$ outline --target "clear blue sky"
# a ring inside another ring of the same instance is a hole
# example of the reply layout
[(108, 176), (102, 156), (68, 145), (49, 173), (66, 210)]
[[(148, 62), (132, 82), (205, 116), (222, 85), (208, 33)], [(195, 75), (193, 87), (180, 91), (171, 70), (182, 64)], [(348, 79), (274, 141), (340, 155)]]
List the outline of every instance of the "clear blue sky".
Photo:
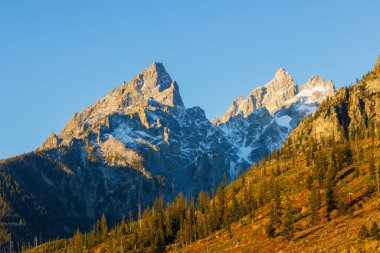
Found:
[(282, 66), (292, 74), (297, 83), (301, 84), (314, 73), (334, 81), (337, 87), (349, 84), (372, 68), (380, 52), (380, 0), (368, 1), (300, 1), (237, 1), (206, 0), (138, 1), (10, 1), (2, 0), (0, 6), (0, 158), (6, 157), (33, 150), (45, 140), (50, 132), (59, 132), (74, 113), (90, 105), (124, 80), (128, 80), (155, 61), (163, 61), (172, 78), (178, 81), (184, 102), (188, 107), (199, 105), (205, 110), (208, 117), (219, 116), (227, 109), (232, 100), (241, 94), (246, 95), (254, 88), (269, 81), (277, 69)]

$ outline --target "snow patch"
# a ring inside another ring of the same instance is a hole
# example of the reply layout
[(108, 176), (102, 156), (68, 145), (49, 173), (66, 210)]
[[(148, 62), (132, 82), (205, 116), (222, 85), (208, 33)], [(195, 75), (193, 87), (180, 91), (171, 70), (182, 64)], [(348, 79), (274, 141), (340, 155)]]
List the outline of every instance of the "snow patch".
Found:
[(308, 114), (313, 114), (317, 111), (318, 107), (314, 105), (301, 105), (297, 108), (302, 111), (307, 111)]
[(238, 155), (240, 159), (240, 160), (244, 160), (248, 162), (248, 163), (252, 163), (252, 162), (249, 158), (250, 155), (253, 149), (252, 147), (248, 146), (246, 147), (240, 147), (238, 151)]
[(275, 119), (276, 123), (280, 126), (285, 127), (290, 129), (291, 128), (290, 123), (292, 119), (290, 116), (286, 115), (280, 117), (276, 117)]

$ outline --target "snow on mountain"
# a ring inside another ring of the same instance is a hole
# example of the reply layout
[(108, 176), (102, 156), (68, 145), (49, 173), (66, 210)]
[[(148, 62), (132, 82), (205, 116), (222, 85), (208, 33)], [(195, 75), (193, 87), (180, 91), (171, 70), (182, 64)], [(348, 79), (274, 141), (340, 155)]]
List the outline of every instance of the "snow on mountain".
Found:
[[(193, 195), (202, 190), (210, 191), (216, 188), (225, 173), (232, 179), (251, 165), (281, 146), (292, 129), (307, 115), (315, 111), (322, 100), (334, 93), (333, 84), (315, 76), (299, 88), (295, 83), (291, 75), (282, 68), (277, 71), (273, 79), (264, 86), (254, 89), (245, 100), (242, 96), (233, 102), (221, 120), (209, 121), (200, 107), (185, 108), (177, 84), (170, 76), (161, 63), (155, 63), (144, 71), (119, 87), (114, 89), (107, 95), (82, 111), (74, 115), (59, 135), (52, 134), (38, 150), (46, 153), (58, 160), (65, 156), (68, 161), (75, 160), (74, 168), (93, 173), (97, 171), (104, 176), (107, 191), (121, 192), (126, 203), (117, 203), (126, 211), (137, 210), (137, 203), (148, 203), (159, 194), (167, 201), (180, 192)], [(120, 177), (119, 173), (128, 173), (123, 177), (129, 177), (131, 173), (138, 175), (128, 181), (128, 189), (114, 178)], [(88, 209), (95, 208), (94, 203), (82, 200), (88, 204)], [(93, 218), (89, 212), (89, 219)]]
[(286, 115), (278, 117), (275, 118), (276, 123), (280, 126), (285, 127), (290, 129), (291, 128), (290, 123), (292, 119), (290, 116)]
[[(258, 161), (262, 157), (267, 155), (273, 150), (279, 148), (286, 139), (289, 134), (299, 123), (304, 118), (308, 115), (315, 112), (321, 103), (326, 99), (333, 96), (335, 92), (333, 83), (330, 81), (325, 82), (323, 78), (314, 75), (304, 84), (298, 87), (289, 72), (281, 67), (275, 74), (274, 78), (266, 84), (253, 90), (245, 99), (241, 96), (233, 101), (231, 105), (221, 119), (214, 118), (213, 123), (222, 129), (230, 142), (233, 146), (238, 147), (237, 153), (240, 161), (244, 160), (250, 163)], [(266, 119), (265, 121), (257, 119), (258, 115), (265, 115)], [(234, 171), (233, 174), (237, 174), (241, 171)]]

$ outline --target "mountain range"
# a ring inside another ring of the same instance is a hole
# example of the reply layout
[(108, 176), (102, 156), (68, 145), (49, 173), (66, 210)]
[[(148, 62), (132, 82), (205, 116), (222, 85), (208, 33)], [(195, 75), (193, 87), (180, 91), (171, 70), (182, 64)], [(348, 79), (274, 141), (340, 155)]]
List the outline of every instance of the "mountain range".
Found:
[[(223, 179), (216, 192), (212, 194), (200, 192), (196, 199), (180, 194), (172, 201), (164, 205), (163, 198), (157, 198), (152, 206), (148, 206), (138, 218), (123, 218), (109, 230), (107, 226), (106, 215), (102, 217), (90, 232), (82, 233), (78, 230), (71, 238), (57, 240), (32, 248), (25, 252), (220, 252), (380, 252), (380, 217), (379, 213), (380, 197), (380, 57), (374, 68), (355, 84), (339, 89), (335, 95), (322, 101), (317, 110), (304, 118), (289, 135), (280, 149), (263, 158), (229, 184)], [(250, 94), (246, 100), (237, 99), (222, 119), (213, 121), (220, 128), (235, 118), (239, 118), (241, 123), (255, 113), (262, 114), (262, 109), (258, 105), (266, 103), (265, 111), (269, 112), (274, 122), (285, 115), (294, 119), (294, 114), (283, 114), (290, 108), (309, 108), (315, 105), (304, 101), (324, 100), (323, 95), (307, 90), (320, 91), (326, 85), (305, 85), (298, 88), (288, 79), (290, 85), (282, 88), (289, 96), (270, 91), (276, 79)], [(314, 98), (299, 99), (304, 93), (313, 94)], [(271, 98), (281, 96), (282, 102), (273, 102)], [(258, 99), (251, 94), (264, 93), (263, 97)], [(284, 70), (280, 70), (280, 76), (287, 76)], [(247, 103), (257, 107), (248, 106), (252, 111), (247, 110)], [(309, 80), (318, 80), (314, 77)], [(225, 133), (231, 131), (221, 130)]]
[(144, 207), (152, 204), (155, 198), (161, 196), (165, 202), (170, 202), (181, 192), (187, 196), (194, 195), (201, 191), (213, 191), (225, 176), (232, 181), (253, 164), (282, 146), (289, 134), (307, 115), (315, 113), (322, 102), (335, 94), (333, 83), (313, 75), (305, 84), (298, 86), (288, 72), (281, 67), (270, 82), (253, 90), (245, 99), (241, 96), (234, 101), (223, 116), (209, 121), (201, 107), (186, 108), (181, 98), (177, 82), (172, 80), (162, 63), (155, 63), (144, 71), (82, 111), (74, 115), (58, 135), (52, 133), (38, 149), (32, 152), (0, 161), (0, 202), (1, 236), (5, 242), (10, 231), (13, 237), (24, 242), (31, 242), (37, 235), (44, 240), (58, 236), (69, 235), (77, 228), (87, 230), (104, 212), (110, 222), (120, 221), (122, 215), (131, 212), (136, 218)]

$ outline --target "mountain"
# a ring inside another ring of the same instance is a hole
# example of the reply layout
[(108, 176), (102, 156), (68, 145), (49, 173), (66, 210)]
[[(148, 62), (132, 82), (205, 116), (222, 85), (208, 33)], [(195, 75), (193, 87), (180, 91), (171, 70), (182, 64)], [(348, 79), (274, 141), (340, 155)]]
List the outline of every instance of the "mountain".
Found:
[[(331, 81), (326, 81), (322, 78), (314, 75), (304, 84), (298, 87), (290, 74), (281, 67), (270, 82), (253, 90), (245, 100), (242, 96), (233, 101), (231, 105), (224, 115), (220, 119), (214, 118), (213, 122), (221, 128), (232, 146), (236, 147), (239, 161), (245, 161), (250, 164), (258, 161), (274, 150), (279, 149), (289, 134), (299, 123), (304, 118), (308, 115), (314, 113), (323, 101), (334, 96), (335, 92), (334, 86)], [(241, 172), (231, 166), (230, 173), (236, 176)]]
[[(72, 238), (50, 242), (30, 250), (32, 252), (70, 251), (87, 250), (97, 252), (273, 252), (378, 252), (380, 248), (380, 217), (379, 213), (380, 195), (380, 58), (373, 70), (367, 74), (356, 85), (340, 89), (335, 96), (324, 101), (315, 113), (306, 117), (291, 133), (279, 151), (263, 159), (229, 185), (223, 180), (215, 194), (199, 193), (196, 205), (193, 200), (180, 195), (170, 204), (164, 207), (162, 199), (157, 199), (152, 208), (145, 209), (143, 216), (137, 220), (122, 221), (109, 231), (103, 218), (100, 226), (87, 234), (77, 232)], [(308, 85), (296, 94), (308, 89), (314, 89), (315, 85)]]
[(277, 72), (273, 80), (266, 85), (255, 89), (245, 101), (241, 98), (234, 102), (233, 110), (229, 110), (219, 123), (214, 124), (209, 121), (200, 107), (186, 108), (180, 95), (178, 84), (170, 77), (162, 63), (155, 63), (120, 87), (114, 89), (106, 96), (73, 116), (61, 132), (57, 135), (52, 133), (44, 143), (35, 151), (12, 158), (0, 161), (1, 195), (0, 204), (3, 242), (9, 241), (9, 231), (13, 241), (30, 242), (39, 234), (40, 240), (69, 235), (76, 229), (87, 230), (104, 212), (110, 224), (120, 220), (123, 214), (131, 212), (136, 218), (141, 210), (152, 203), (156, 197), (162, 197), (164, 202), (170, 202), (181, 192), (186, 196), (216, 189), (226, 173), (227, 179), (233, 179), (260, 159), (281, 146), (292, 129), (307, 115), (315, 111), (322, 100), (334, 94), (333, 84), (317, 77), (313, 77), (298, 89), (289, 73), (282, 69)]
[(49, 138), (38, 150), (47, 152), (58, 159), (62, 149), (69, 149), (73, 147), (79, 150), (80, 156), (83, 164), (90, 162), (110, 167), (125, 167), (135, 170), (147, 179), (158, 178), (169, 189), (169, 196), (175, 195), (180, 191), (187, 195), (193, 193), (197, 193), (200, 189), (211, 190), (217, 186), (230, 162), (236, 160), (236, 156), (230, 146), (222, 131), (208, 121), (203, 110), (199, 107), (185, 108), (180, 95), (177, 83), (173, 81), (161, 63), (155, 63), (130, 81), (113, 90), (109, 94), (81, 112), (75, 114), (58, 136), (52, 134)]

